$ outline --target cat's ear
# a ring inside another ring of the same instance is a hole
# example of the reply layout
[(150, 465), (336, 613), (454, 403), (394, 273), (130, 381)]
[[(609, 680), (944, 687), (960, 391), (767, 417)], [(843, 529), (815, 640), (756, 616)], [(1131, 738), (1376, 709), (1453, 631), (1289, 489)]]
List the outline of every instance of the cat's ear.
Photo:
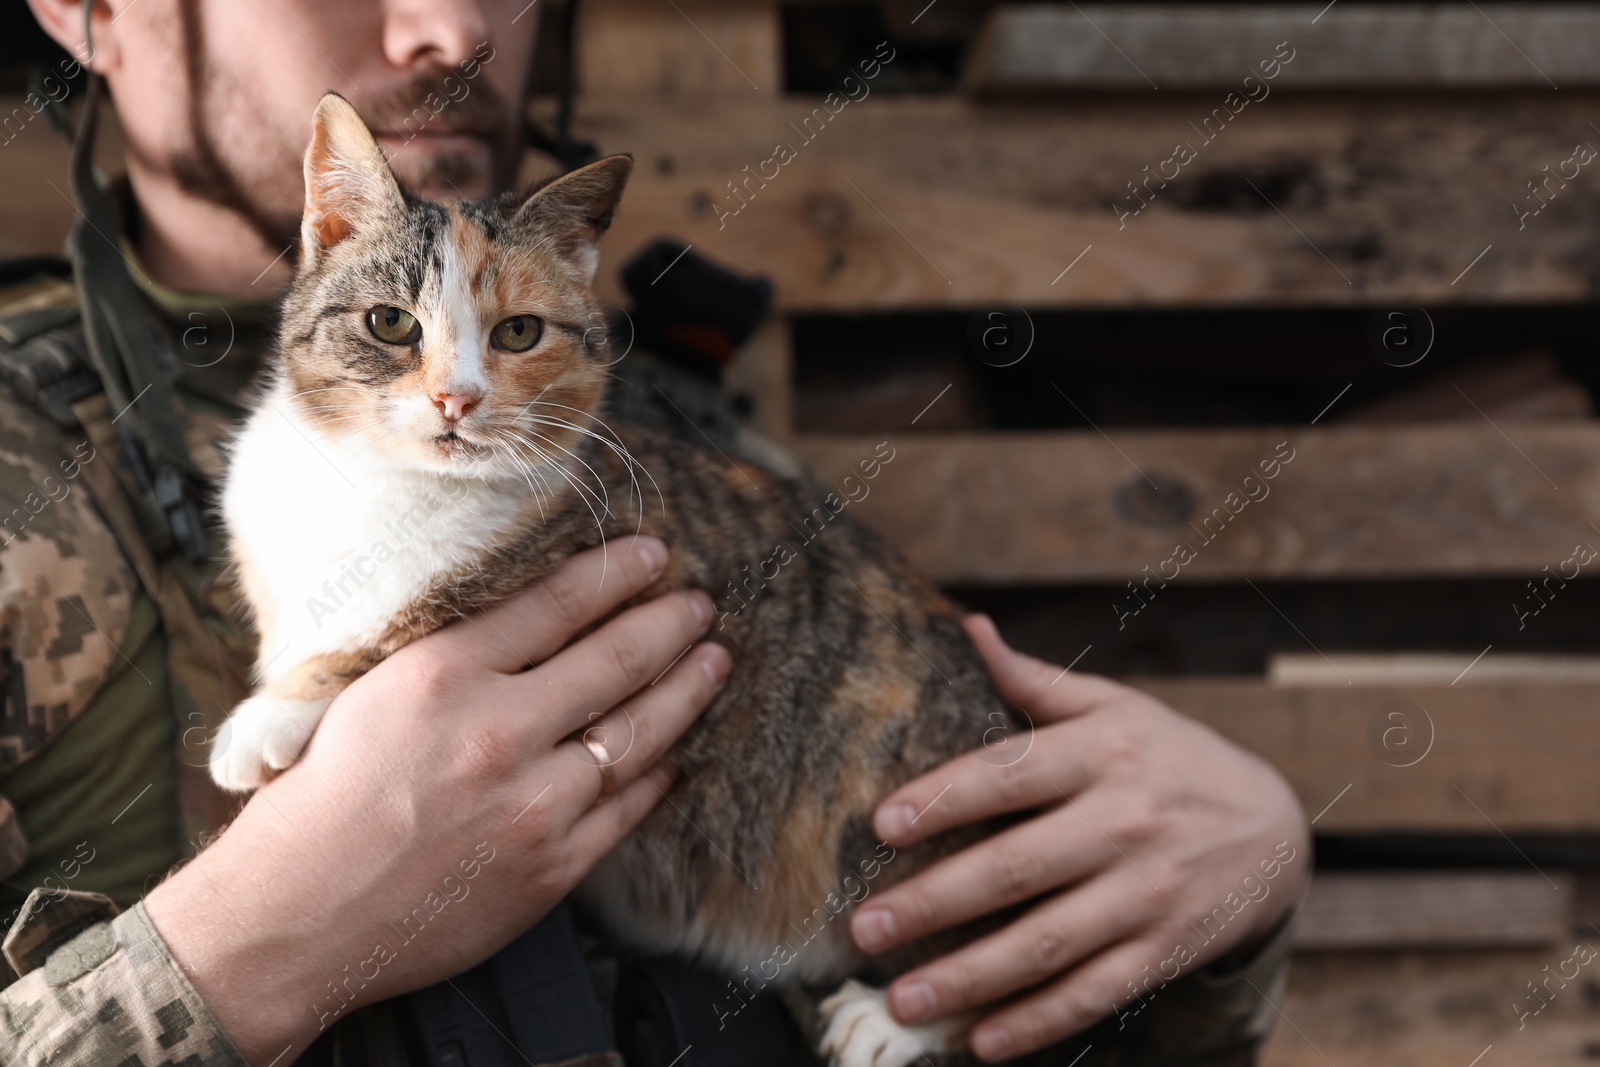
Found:
[(396, 180), (377, 143), (353, 105), (336, 93), (328, 92), (321, 98), (313, 117), (313, 131), (304, 162), (306, 200), (302, 226), (302, 262), (309, 264), (362, 226), (403, 211), (403, 198)]
[(603, 158), (556, 179), (532, 193), (517, 213), (517, 219), (531, 230), (540, 241), (548, 241), (558, 254), (572, 263), (587, 283), (592, 282), (599, 263), (598, 241), (608, 228), (633, 166), (632, 155), (619, 154)]

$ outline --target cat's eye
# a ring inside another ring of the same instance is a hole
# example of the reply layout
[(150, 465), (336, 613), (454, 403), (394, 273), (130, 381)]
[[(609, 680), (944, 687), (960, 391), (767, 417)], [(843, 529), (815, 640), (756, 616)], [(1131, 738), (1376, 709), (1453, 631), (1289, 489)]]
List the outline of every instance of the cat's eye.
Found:
[(504, 320), (493, 329), (491, 339), (494, 347), (511, 352), (523, 352), (532, 348), (539, 340), (542, 334), (543, 324), (540, 319), (527, 315), (519, 315)]
[(389, 344), (404, 345), (414, 344), (421, 338), (421, 328), (417, 320), (411, 313), (394, 306), (383, 305), (371, 308), (367, 313), (367, 325), (374, 338)]

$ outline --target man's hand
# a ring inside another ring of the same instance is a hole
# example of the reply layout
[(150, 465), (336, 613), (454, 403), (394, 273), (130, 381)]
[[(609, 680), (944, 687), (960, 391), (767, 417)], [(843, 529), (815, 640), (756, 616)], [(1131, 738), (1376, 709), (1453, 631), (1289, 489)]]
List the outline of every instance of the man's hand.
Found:
[[(712, 607), (704, 593), (673, 593), (632, 608), (567, 648), (567, 641), (656, 580), (668, 559), (665, 547), (653, 538), (626, 538), (574, 558), (546, 582), (478, 616), (458, 622), (405, 648), (356, 682), (332, 704), (299, 762), (256, 793), (221, 838), (144, 899), (148, 917), (224, 1029), (252, 1064), (265, 1064), (306, 1045), (347, 1010), (428, 985), (469, 969), (534, 924), (646, 815), (672, 780), (672, 769), (658, 761), (719, 690), (732, 664), (726, 650), (710, 642), (683, 654), (708, 628)], [(589, 749), (570, 738), (578, 730), (606, 745), (614, 767), (616, 793), (598, 802), (603, 778)]]
[[(907, 846), (954, 827), (1009, 812), (1039, 809), (1033, 817), (864, 902), (852, 919), (852, 935), (861, 949), (876, 952), (1036, 897), (1040, 900), (1008, 926), (898, 979), (890, 988), (891, 1011), (906, 1024), (987, 1006), (1025, 990), (1027, 994), (984, 1017), (972, 1030), (971, 1049), (985, 1060), (1024, 1054), (1083, 1030), (1127, 1001), (1157, 972), (1170, 980), (1266, 935), (1299, 899), (1309, 873), (1308, 827), (1295, 797), (1281, 777), (1262, 761), (1136, 690), (1093, 676), (1073, 675), (1007, 648), (989, 618), (974, 616), (966, 624), (1003, 698), (1038, 725), (1027, 754), (1002, 767), (993, 750), (967, 754), (895, 791), (875, 811), (874, 830), (890, 845)], [(1196, 950), (1194, 959), (1175, 961), (1174, 947), (1182, 942)]]

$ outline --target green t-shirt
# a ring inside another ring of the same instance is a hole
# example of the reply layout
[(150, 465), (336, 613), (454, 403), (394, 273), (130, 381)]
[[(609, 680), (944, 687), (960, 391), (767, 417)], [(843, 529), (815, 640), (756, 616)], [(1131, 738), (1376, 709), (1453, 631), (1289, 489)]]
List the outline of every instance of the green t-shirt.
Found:
[(135, 601), (117, 665), (85, 710), (33, 757), (0, 778), (0, 792), (16, 806), (30, 849), (27, 865), (2, 884), (0, 930), (7, 928), (25, 894), (36, 886), (102, 892), (127, 909), (179, 860), (183, 852), (176, 798), (176, 738), (167, 673), (166, 642), (153, 600), (141, 590)]

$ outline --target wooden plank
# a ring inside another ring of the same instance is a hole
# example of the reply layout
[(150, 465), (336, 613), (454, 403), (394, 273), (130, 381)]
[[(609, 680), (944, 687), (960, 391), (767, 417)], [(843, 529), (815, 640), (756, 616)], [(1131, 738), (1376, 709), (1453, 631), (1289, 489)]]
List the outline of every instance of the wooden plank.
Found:
[(1453, 369), (1451, 375), (1422, 379), (1366, 403), (1343, 409), (1340, 421), (1404, 423), (1457, 420), (1477, 415), (1461, 405), (1461, 395), (1493, 397), (1494, 410), (1484, 409), (1494, 419), (1586, 418), (1594, 414), (1594, 403), (1587, 389), (1565, 374), (1554, 351), (1533, 349), (1484, 359)]
[[(605, 246), (602, 291), (617, 300), (616, 267), (656, 236), (673, 233), (726, 264), (774, 278), (780, 310), (813, 312), (1022, 305), (1037, 307), (1413, 304), (1495, 301), (1579, 301), (1600, 296), (1600, 279), (1586, 219), (1600, 218), (1600, 185), (1583, 172), (1520, 231), (1511, 204), (1585, 138), (1600, 142), (1587, 123), (1600, 109), (1600, 93), (1570, 91), (1466, 100), (1443, 97), (1308, 98), (1278, 94), (1246, 111), (1137, 216), (1120, 225), (1113, 207), (1145, 165), (1157, 166), (1205, 112), (1194, 97), (1074, 100), (1051, 106), (979, 104), (960, 98), (870, 96), (843, 109), (808, 143), (792, 131), (821, 101), (758, 94), (746, 89), (676, 101), (584, 98), (578, 105), (579, 131), (609, 151), (634, 151), (640, 163)], [(66, 144), (36, 122), (0, 154), (0, 254), (56, 251), (74, 213), (64, 193)], [(795, 141), (799, 154), (737, 215), (719, 228), (718, 205), (737, 204), (726, 184), (771, 157), (778, 140)], [(1269, 194), (1293, 225), (1250, 190), (1250, 182)], [(550, 161), (529, 154), (528, 173), (544, 173)]]
[(1592, 683), (1406, 687), (1273, 687), (1258, 678), (1137, 678), (1129, 681), (1271, 762), (1288, 779), (1319, 833), (1425, 832), (1495, 833), (1600, 831), (1600, 776), (1594, 775), (1594, 744), (1585, 742), (1600, 730), (1600, 685)]
[(1490, 652), (1479, 654), (1414, 653), (1360, 654), (1275, 653), (1269, 661), (1267, 675), (1269, 683), (1280, 686), (1409, 685), (1472, 685), (1518, 683), (1600, 683), (1600, 656), (1497, 653)]
[[(719, 260), (775, 279), (779, 307), (794, 313), (1012, 305), (1039, 307), (1424, 304), (1494, 301), (1575, 301), (1600, 294), (1588, 220), (1600, 217), (1600, 184), (1584, 170), (1541, 200), (1528, 184), (1565, 169), (1579, 142), (1600, 144), (1588, 121), (1600, 111), (1600, 94), (1581, 90), (1467, 98), (1444, 95), (1311, 97), (1279, 93), (1249, 107), (1208, 142), (1195, 129), (1221, 98), (1167, 94), (1067, 99), (1052, 104), (975, 102), (964, 98), (870, 95), (830, 116), (820, 98), (767, 99), (745, 89), (691, 103), (584, 100), (577, 111), (580, 131), (608, 151), (633, 151), (640, 162), (606, 245), (612, 265), (667, 232)], [(1196, 155), (1163, 189), (1159, 177), (1179, 142), (1196, 146)], [(796, 154), (786, 165), (775, 162), (780, 143)]]
[(617, 97), (694, 96), (732, 92), (780, 92), (782, 87), (781, 30), (777, 5), (754, 3), (735, 4), (686, 0), (670, 6), (654, 0), (613, 2), (581, 7), (577, 38), (579, 89), (584, 95)]
[(1536, 1015), (1528, 982), (1541, 983), (1570, 959), (1577, 939), (1600, 946), (1592, 933), (1575, 937), (1560, 948), (1514, 951), (1296, 953), (1289, 969), (1287, 996), (1264, 990), (1282, 1013), (1261, 1059), (1262, 1067), (1475, 1067), (1517, 1067), (1593, 1067), (1595, 1033), (1600, 1014), (1591, 993), (1595, 964), (1583, 967), (1579, 978), (1565, 984), (1552, 979), (1545, 1007)]
[(1558, 946), (1571, 936), (1574, 914), (1574, 880), (1570, 874), (1549, 871), (1549, 877), (1532, 870), (1524, 872), (1318, 872), (1297, 921), (1294, 943), (1297, 951), (1420, 948), (1498, 948)]
[[(1600, 9), (1592, 4), (1508, 3), (1471, 5), (1342, 3), (1313, 21), (1304, 4), (1092, 4), (1065, 6), (1033, 3), (999, 6), (990, 14), (968, 66), (967, 83), (976, 90), (1096, 89), (1163, 90), (1239, 87), (1245, 76), (1281, 69), (1281, 87), (1313, 89), (1385, 87), (1566, 89), (1600, 82)], [(1276, 55), (1290, 63), (1261, 68)]]
[[(1485, 423), (1403, 427), (1294, 427), (1204, 431), (1136, 431), (994, 434), (889, 434), (898, 456), (852, 512), (881, 531), (927, 573), (946, 583), (988, 584), (1146, 580), (1303, 579), (1510, 575), (1534, 578), (1567, 560), (1580, 540), (1600, 541), (1589, 526), (1590, 502), (1600, 497), (1600, 427), (1593, 424), (1500, 424), (1506, 438)], [(802, 436), (794, 447), (825, 482), (832, 484), (882, 438)], [(1287, 457), (1269, 481), (1260, 477), (1275, 456)]]

